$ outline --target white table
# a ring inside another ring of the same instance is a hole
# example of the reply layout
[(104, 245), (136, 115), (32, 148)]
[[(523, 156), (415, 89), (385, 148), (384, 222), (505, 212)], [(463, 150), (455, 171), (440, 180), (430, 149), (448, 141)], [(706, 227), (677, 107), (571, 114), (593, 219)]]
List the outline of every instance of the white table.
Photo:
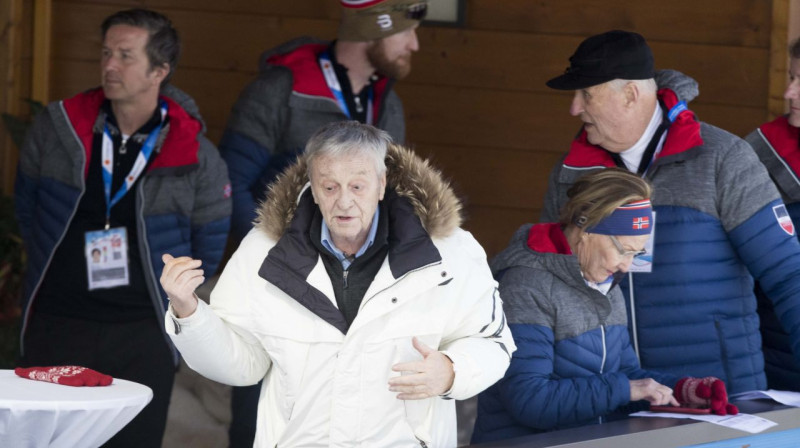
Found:
[(35, 447), (94, 448), (102, 445), (134, 418), (152, 400), (152, 391), (149, 387), (136, 383), (115, 378), (111, 385), (103, 387), (74, 387), (20, 378), (11, 370), (0, 370), (0, 447), (29, 448)]

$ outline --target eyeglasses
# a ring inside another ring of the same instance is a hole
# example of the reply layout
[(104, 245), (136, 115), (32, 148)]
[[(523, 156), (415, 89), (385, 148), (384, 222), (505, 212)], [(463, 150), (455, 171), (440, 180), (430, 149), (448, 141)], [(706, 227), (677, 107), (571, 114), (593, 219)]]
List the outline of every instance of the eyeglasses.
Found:
[(615, 236), (611, 235), (607, 235), (612, 242), (618, 252), (620, 256), (625, 257), (631, 256), (635, 258), (636, 257), (646, 254), (646, 250), (637, 250), (639, 251), (634, 250), (630, 251), (625, 249)]

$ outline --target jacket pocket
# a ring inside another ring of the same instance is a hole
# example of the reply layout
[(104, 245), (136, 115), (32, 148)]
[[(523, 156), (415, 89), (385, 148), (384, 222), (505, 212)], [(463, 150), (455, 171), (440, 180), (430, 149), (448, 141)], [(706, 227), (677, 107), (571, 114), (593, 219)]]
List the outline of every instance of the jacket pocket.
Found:
[(262, 344), (272, 362), (271, 370), (268, 374), (272, 381), (276, 381), (276, 386), (279, 409), (284, 420), (288, 422), (292, 416), (295, 403), (304, 389), (304, 383), (308, 374), (308, 356), (311, 346), (315, 344), (313, 323), (303, 319), (286, 319), (285, 322), (272, 322), (260, 336)]

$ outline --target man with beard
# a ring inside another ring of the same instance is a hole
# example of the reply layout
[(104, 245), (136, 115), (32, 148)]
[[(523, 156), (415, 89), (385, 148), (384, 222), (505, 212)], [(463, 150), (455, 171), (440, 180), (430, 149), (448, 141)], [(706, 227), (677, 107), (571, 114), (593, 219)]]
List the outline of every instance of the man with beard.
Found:
[[(337, 40), (328, 42), (306, 37), (293, 40), (261, 54), (259, 75), (243, 91), (233, 108), (219, 147), (229, 168), (233, 191), (232, 238), (238, 243), (251, 228), (256, 214), (256, 206), (264, 197), (267, 185), (301, 152), (311, 135), (323, 125), (334, 121), (353, 120), (372, 125), (388, 132), (395, 142), (403, 143), (405, 139), (405, 125), (401, 101), (392, 89), (394, 82), (407, 76), (411, 69), (411, 54), (418, 50), (416, 29), (428, 10), (426, 0), (341, 0), (342, 14)], [(256, 410), (259, 386), (234, 388), (232, 400), (233, 418), (230, 431), (231, 447), (252, 446), (255, 429)]]

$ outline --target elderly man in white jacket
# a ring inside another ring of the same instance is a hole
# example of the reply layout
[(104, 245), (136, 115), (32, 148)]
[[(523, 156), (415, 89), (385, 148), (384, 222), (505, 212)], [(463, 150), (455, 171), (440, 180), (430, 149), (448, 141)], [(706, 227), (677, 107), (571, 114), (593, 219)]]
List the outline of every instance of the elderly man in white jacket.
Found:
[(255, 447), (307, 447), (456, 447), (455, 399), (466, 399), (484, 390), (503, 376), (515, 348), (483, 249), (469, 233), (461, 229), (460, 204), (440, 173), (406, 149), (392, 144), (387, 133), (356, 122), (336, 122), (322, 128), (310, 140), (303, 155), (271, 187), (256, 224), (229, 261), (211, 296), (210, 306), (198, 300), (192, 291), (205, 280), (198, 260), (164, 254), (165, 268), (161, 281), (172, 302), (165, 323), (170, 336), (191, 367), (212, 380), (240, 387), (264, 380), (260, 397)]

